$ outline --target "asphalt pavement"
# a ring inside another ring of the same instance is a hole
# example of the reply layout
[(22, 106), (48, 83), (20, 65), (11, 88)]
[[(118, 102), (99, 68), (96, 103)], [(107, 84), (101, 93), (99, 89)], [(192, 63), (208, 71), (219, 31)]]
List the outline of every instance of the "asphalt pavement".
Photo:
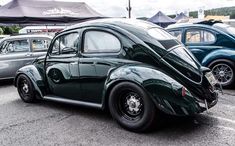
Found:
[(28, 104), (21, 101), (15, 87), (11, 85), (11, 81), (0, 82), (0, 146), (9, 145), (23, 146), (34, 145), (159, 145), (175, 145), (179, 146), (184, 145), (188, 146), (191, 145), (212, 146), (223, 145), (235, 146), (235, 90), (225, 90), (224, 95), (220, 95), (220, 98), (218, 104), (207, 112), (191, 117), (181, 117), (163, 116), (164, 122), (161, 127), (148, 133), (136, 133), (130, 132), (120, 127), (111, 117), (108, 112), (87, 108), (52, 102), (44, 101), (34, 104)]

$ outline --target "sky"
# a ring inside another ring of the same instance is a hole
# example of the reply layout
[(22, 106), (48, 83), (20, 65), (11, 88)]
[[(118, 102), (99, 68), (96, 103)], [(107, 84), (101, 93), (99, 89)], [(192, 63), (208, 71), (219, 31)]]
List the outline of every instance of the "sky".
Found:
[[(131, 0), (132, 10), (132, 15), (134, 18), (141, 17), (150, 17), (157, 13), (158, 11), (162, 11), (166, 14), (174, 14), (187, 11), (191, 11), (201, 9), (208, 9), (222, 7), (235, 6), (235, 0)], [(60, 1), (80, 1), (85, 2), (94, 9), (100, 13), (107, 16), (114, 17), (120, 17), (127, 16), (127, 12), (126, 8), (128, 3), (128, 0), (57, 0)], [(0, 5), (8, 2), (11, 0), (0, 0)]]

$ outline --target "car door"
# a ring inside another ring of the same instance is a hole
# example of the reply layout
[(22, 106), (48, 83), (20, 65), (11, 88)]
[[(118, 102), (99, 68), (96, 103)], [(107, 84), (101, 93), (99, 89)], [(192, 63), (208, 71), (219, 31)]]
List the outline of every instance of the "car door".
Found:
[(115, 35), (116, 33), (110, 30), (104, 29), (88, 29), (83, 33), (83, 37), (81, 53), (79, 64), (81, 83), (82, 94), (83, 100), (95, 103), (101, 103), (102, 95), (104, 91), (104, 84), (107, 77), (108, 73), (115, 65), (113, 60), (118, 58), (119, 55), (121, 50), (121, 41), (119, 40), (117, 35)]
[(46, 54), (50, 44), (51, 40), (50, 38), (42, 37), (37, 37), (29, 39), (31, 40), (31, 48), (34, 58), (36, 58), (42, 56)]
[(193, 29), (186, 29), (185, 31), (185, 35), (184, 39), (185, 45), (194, 55), (198, 60), (201, 63), (204, 58), (204, 57), (212, 51), (219, 47), (215, 46), (216, 38), (216, 34), (215, 36), (214, 32), (208, 30), (196, 28), (191, 28)]
[(60, 35), (55, 38), (51, 45), (46, 57), (45, 68), (47, 81), (49, 90), (49, 94), (57, 96), (59, 98), (65, 98), (74, 100), (78, 100), (81, 96), (80, 90), (79, 73), (79, 67), (78, 62), (79, 60), (78, 55), (79, 45), (78, 45), (80, 40), (79, 31), (74, 31), (70, 32), (67, 32)]
[(1, 71), (0, 76), (1, 79), (6, 78), (12, 78), (14, 77), (17, 70), (27, 64), (31, 63), (33, 59), (32, 53), (30, 51), (30, 44), (29, 39), (25, 38), (21, 38), (23, 39), (6, 40), (1, 43), (0, 52), (0, 67)]

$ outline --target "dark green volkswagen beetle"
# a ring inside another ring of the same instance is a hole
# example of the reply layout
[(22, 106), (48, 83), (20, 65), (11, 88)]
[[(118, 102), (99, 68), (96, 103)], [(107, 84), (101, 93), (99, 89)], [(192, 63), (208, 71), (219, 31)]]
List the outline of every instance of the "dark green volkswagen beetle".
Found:
[(15, 77), (15, 85), (18, 89), (19, 94), (23, 101), (28, 102), (34, 102), (40, 99), (76, 104), (86, 106), (103, 109), (107, 108), (115, 120), (122, 126), (132, 131), (140, 132), (149, 129), (151, 125), (156, 124), (155, 121), (158, 111), (174, 115), (190, 115), (200, 113), (213, 106), (217, 103), (218, 96), (217, 83), (209, 69), (201, 66), (190, 52), (178, 41), (161, 28), (153, 24), (144, 21), (123, 19), (104, 19), (102, 20), (95, 20), (78, 24), (66, 29), (55, 36), (45, 57), (41, 57), (35, 60), (33, 64), (24, 67), (18, 70)]

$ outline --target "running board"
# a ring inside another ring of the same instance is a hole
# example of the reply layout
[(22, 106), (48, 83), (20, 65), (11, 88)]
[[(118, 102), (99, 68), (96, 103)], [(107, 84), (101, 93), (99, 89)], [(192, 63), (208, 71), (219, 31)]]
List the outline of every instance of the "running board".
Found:
[(53, 96), (47, 95), (48, 96), (44, 96), (43, 99), (57, 102), (66, 103), (70, 104), (79, 105), (83, 106), (96, 108), (100, 109), (102, 108), (102, 104), (99, 104), (87, 102), (79, 101), (75, 100), (67, 99), (57, 96)]

